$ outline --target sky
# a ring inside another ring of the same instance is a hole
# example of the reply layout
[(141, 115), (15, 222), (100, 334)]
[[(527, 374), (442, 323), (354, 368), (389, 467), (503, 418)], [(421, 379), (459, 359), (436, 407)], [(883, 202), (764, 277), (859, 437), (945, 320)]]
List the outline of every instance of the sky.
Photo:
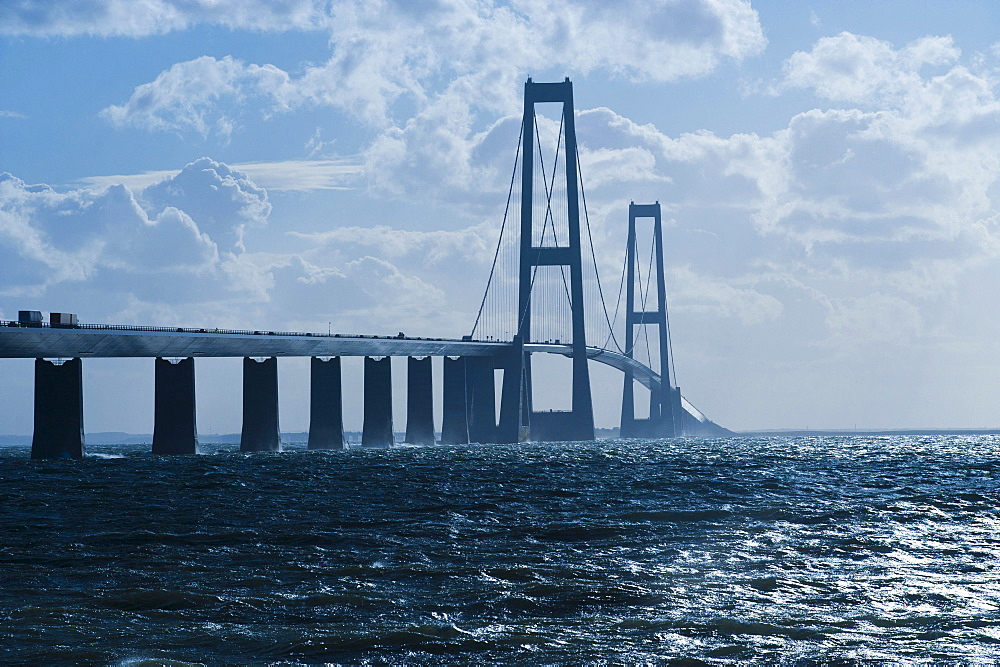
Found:
[[(666, 274), (676, 377), (686, 397), (711, 418), (732, 429), (1000, 427), (1000, 2), (704, 0), (593, 1), (3, 0), (0, 11), (0, 319), (16, 319), (18, 309), (79, 313), (80, 322), (459, 337), (472, 331), (503, 219), (518, 137), (524, 81), (573, 81), (581, 168), (598, 270), (609, 293), (620, 283), (630, 201), (662, 203)], [(92, 360), (84, 364), (86, 430), (151, 432), (153, 360)], [(240, 360), (198, 359), (198, 424), (203, 434), (240, 431)], [(0, 360), (0, 433), (31, 433), (31, 360)], [(308, 359), (281, 359), (281, 430), (308, 428)], [(596, 425), (618, 425), (621, 373), (593, 368)], [(345, 427), (360, 429), (361, 360), (345, 360)], [(558, 363), (539, 375), (538, 407), (564, 407)], [(395, 360), (397, 430), (404, 427), (405, 362)]]

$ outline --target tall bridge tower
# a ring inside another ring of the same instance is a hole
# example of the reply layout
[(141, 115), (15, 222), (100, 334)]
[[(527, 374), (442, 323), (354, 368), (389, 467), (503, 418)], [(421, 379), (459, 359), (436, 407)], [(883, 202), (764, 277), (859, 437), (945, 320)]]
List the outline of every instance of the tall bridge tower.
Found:
[[(671, 387), (670, 376), (670, 356), (665, 287), (661, 211), (659, 202), (643, 205), (632, 202), (629, 206), (629, 221), (626, 258), (626, 326), (625, 355), (630, 358), (634, 356), (635, 326), (656, 325), (658, 336), (659, 373), (661, 380), (660, 388), (650, 391), (649, 420), (635, 419), (634, 396), (634, 378), (631, 371), (625, 370), (621, 419), (621, 437), (674, 437), (682, 433), (680, 389)], [(653, 222), (653, 245), (652, 252), (655, 257), (657, 297), (654, 310), (644, 303), (644, 310), (636, 311), (635, 295), (637, 242), (636, 223), (637, 218), (651, 218)]]
[[(524, 86), (524, 106), (522, 132), (520, 231), (517, 338), (524, 342), (532, 342), (531, 297), (536, 267), (567, 267), (569, 274), (569, 291), (572, 325), (572, 409), (567, 412), (533, 412), (530, 354), (524, 357), (521, 397), (522, 426), (529, 426), (532, 439), (545, 440), (592, 440), (594, 436), (594, 421), (586, 346), (578, 181), (577, 148), (572, 84), (568, 77), (561, 83), (535, 83), (529, 77)], [(567, 202), (568, 245), (561, 247), (535, 245), (535, 220), (533, 216), (535, 105), (541, 103), (561, 103), (565, 138), (565, 183)]]

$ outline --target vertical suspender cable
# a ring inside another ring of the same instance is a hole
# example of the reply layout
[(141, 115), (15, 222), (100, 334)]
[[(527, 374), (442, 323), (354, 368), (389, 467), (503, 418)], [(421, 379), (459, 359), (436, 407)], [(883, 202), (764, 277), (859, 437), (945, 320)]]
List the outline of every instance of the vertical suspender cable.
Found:
[(523, 120), (519, 137), (515, 160), (515, 168), (512, 174), (511, 184), (509, 189), (508, 198), (497, 246), (487, 284), (477, 317), (470, 335), (474, 336), (480, 320), (494, 274), (500, 249), (503, 239), (503, 232), (506, 225), (507, 216), (509, 211), (513, 187), (514, 179), (517, 169), (517, 160), (519, 156), (521, 144), (523, 137)]
[[(606, 321), (609, 328), (609, 335), (605, 342), (604, 347), (612, 340), (619, 352), (624, 353), (614, 334), (614, 328), (621, 302), (621, 298), (625, 277), (625, 267), (623, 263), (619, 292), (615, 311), (614, 322), (609, 316), (600, 280), (592, 234), (584, 187), (579, 154), (579, 149), (577, 146), (577, 170), (589, 242), (595, 273), (598, 290)], [(631, 338), (631, 332), (627, 333)]]

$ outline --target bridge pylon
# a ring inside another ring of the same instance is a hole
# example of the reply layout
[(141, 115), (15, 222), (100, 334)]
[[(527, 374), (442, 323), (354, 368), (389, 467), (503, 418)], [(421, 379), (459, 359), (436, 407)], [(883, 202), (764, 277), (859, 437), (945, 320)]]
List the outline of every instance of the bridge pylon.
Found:
[[(670, 380), (669, 331), (668, 333), (662, 234), (662, 224), (660, 204), (636, 204), (632, 202), (629, 206), (629, 222), (626, 259), (626, 326), (625, 355), (630, 358), (634, 356), (635, 327), (645, 325), (656, 325), (658, 332), (659, 371), (661, 381), (659, 389), (651, 389), (649, 418), (645, 420), (635, 418), (633, 372), (625, 370), (620, 432), (622, 437), (675, 437), (682, 433), (682, 411), (679, 388), (672, 387)], [(637, 253), (636, 218), (653, 218), (653, 252), (655, 256), (657, 297), (655, 309), (650, 309), (646, 303), (643, 310), (635, 311), (636, 257)]]
[[(524, 355), (520, 382), (504, 383), (505, 388), (518, 386), (520, 433), (528, 432), (532, 440), (594, 440), (594, 421), (586, 344), (577, 162), (577, 147), (572, 84), (568, 77), (561, 83), (535, 83), (529, 77), (524, 86), (524, 107), (522, 133), (520, 223), (517, 341), (532, 342), (531, 292), (536, 267), (567, 267), (569, 274), (568, 288), (571, 313), (572, 339), (572, 406), (570, 411), (533, 412), (530, 353)], [(535, 105), (541, 103), (562, 103), (565, 144), (565, 181), (567, 204), (568, 245), (564, 247), (535, 245), (533, 209), (535, 113)], [(506, 367), (512, 371), (518, 364), (510, 364)]]

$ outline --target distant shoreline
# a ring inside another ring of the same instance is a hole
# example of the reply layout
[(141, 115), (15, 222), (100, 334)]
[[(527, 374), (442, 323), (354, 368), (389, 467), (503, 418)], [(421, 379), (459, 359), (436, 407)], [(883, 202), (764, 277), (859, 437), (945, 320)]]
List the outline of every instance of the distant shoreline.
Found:
[[(888, 429), (866, 430), (830, 429), (783, 429), (740, 431), (734, 431), (730, 437), (824, 437), (853, 436), (857, 437), (900, 436), (1000, 435), (1000, 428), (969, 429), (953, 428), (927, 429)], [(93, 445), (109, 445), (128, 444), (133, 445), (152, 444), (152, 434), (135, 434), (120, 432), (96, 432), (86, 434), (85, 443)], [(240, 444), (240, 433), (229, 434), (198, 434), (198, 441), (204, 444)], [(0, 446), (18, 446), (31, 445), (32, 435), (0, 435)], [(281, 439), (284, 443), (307, 442), (308, 432), (282, 432)], [(618, 438), (617, 429), (597, 429), (597, 439)], [(361, 432), (347, 431), (344, 436), (348, 443), (360, 443)], [(396, 434), (399, 442), (404, 434), (401, 432)]]
[(882, 429), (878, 430), (804, 429), (790, 429), (739, 431), (735, 432), (736, 436), (766, 437), (781, 436), (792, 437), (829, 436), (885, 436), (920, 435), (1000, 435), (1000, 429), (975, 429), (943, 428), (935, 429), (929, 428), (927, 429)]

